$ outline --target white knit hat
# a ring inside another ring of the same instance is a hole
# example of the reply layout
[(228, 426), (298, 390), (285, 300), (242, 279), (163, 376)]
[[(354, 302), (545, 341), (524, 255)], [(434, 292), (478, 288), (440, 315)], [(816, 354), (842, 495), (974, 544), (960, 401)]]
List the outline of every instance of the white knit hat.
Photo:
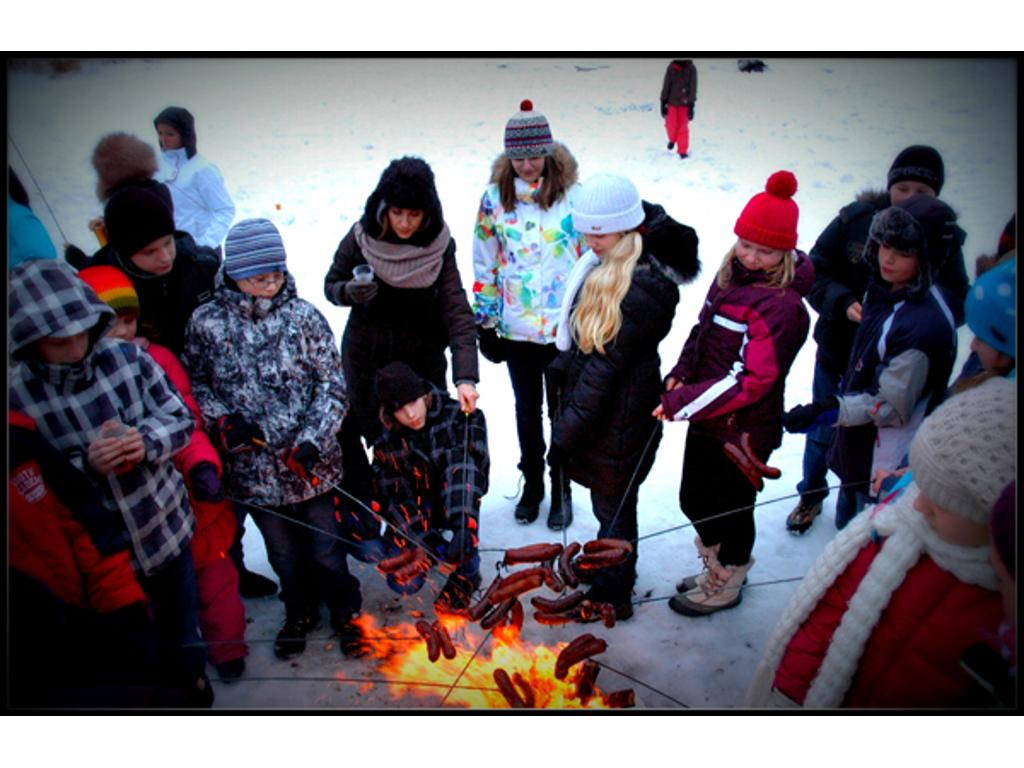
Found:
[(933, 412), (920, 426), (910, 447), (910, 466), (915, 482), (929, 499), (941, 508), (973, 522), (988, 525), (993, 507), (1003, 489), (1016, 475), (1016, 429), (1017, 395), (1014, 380), (998, 377), (952, 397)]
[(600, 174), (590, 178), (582, 187), (574, 201), (572, 215), (573, 225), (577, 232), (588, 234), (606, 234), (633, 230), (643, 222), (644, 214), (639, 193), (631, 181), (623, 176), (611, 174)]

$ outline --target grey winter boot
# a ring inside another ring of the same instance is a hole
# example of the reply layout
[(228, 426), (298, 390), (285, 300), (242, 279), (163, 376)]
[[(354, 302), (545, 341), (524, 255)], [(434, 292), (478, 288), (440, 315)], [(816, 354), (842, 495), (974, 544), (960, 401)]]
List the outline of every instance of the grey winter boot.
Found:
[(551, 502), (547, 522), (548, 528), (555, 531), (560, 531), (571, 526), (573, 519), (573, 514), (570, 482), (560, 467), (554, 465), (551, 469), (551, 485), (552, 491)]
[(522, 524), (528, 524), (533, 522), (538, 518), (540, 505), (545, 496), (543, 472), (527, 475), (523, 493), (515, 508), (514, 516), (516, 521)]
[(752, 556), (748, 563), (738, 566), (728, 566), (718, 563), (717, 559), (710, 561), (706, 579), (703, 584), (684, 593), (676, 595), (670, 599), (669, 606), (673, 611), (688, 616), (703, 616), (738, 605), (742, 598), (742, 588), (748, 573), (754, 562)]
[(706, 582), (709, 567), (709, 563), (713, 560), (717, 563), (717, 557), (720, 547), (720, 543), (709, 547), (705, 546), (699, 535), (694, 540), (699, 556), (703, 563), (703, 569), (700, 573), (687, 576), (676, 584), (676, 591), (679, 593), (687, 592), (697, 587), (701, 586)]

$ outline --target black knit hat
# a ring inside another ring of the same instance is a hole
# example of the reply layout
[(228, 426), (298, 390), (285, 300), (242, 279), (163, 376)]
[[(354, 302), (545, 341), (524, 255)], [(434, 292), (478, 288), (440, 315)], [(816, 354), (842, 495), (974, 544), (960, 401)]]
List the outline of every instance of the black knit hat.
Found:
[(187, 156), (190, 160), (197, 152), (196, 147), (196, 137), (194, 117), (186, 108), (174, 106), (168, 106), (154, 120), (154, 128), (163, 123), (172, 127), (180, 134)]
[(409, 239), (410, 244), (423, 245), (433, 241), (444, 226), (443, 213), (435, 184), (434, 172), (425, 161), (417, 157), (407, 156), (392, 161), (382, 174), (377, 186), (368, 198), (362, 222), (364, 229), (375, 238), (381, 230), (388, 206), (393, 207), (424, 211), (424, 219), (421, 229)]
[(889, 169), (887, 188), (891, 188), (896, 183), (906, 180), (921, 182), (929, 186), (939, 195), (944, 182), (944, 165), (941, 157), (937, 150), (929, 146), (921, 145), (913, 145), (900, 152)]
[(396, 361), (388, 364), (376, 372), (375, 385), (382, 408), (387, 414), (393, 414), (407, 404), (416, 400), (429, 392), (429, 385), (414, 370), (405, 363)]
[(167, 188), (158, 182), (140, 183), (122, 187), (112, 195), (104, 209), (104, 219), (111, 245), (123, 259), (129, 259), (152, 242), (175, 232), (175, 226)]

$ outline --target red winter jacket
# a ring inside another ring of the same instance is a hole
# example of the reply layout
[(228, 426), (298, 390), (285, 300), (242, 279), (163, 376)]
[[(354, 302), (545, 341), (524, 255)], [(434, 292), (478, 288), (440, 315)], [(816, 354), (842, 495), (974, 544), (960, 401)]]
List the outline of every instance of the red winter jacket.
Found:
[[(175, 355), (167, 348), (149, 341), (144, 349), (165, 372), (194, 416), (196, 427), (188, 444), (174, 457), (175, 465), (189, 484), (189, 471), (201, 462), (208, 462), (214, 465), (219, 477), (223, 474), (222, 463), (219, 454), (205, 431), (201, 412), (192, 395), (191, 385), (187, 373)], [(229, 501), (211, 502), (198, 501), (190, 492), (190, 500), (196, 519), (196, 527), (191, 544), (195, 567), (199, 569), (216, 559), (225, 557), (235, 535), (236, 521), (233, 507)]]
[(677, 419), (689, 419), (693, 433), (709, 435), (721, 441), (738, 442), (741, 432), (749, 432), (754, 446), (764, 457), (781, 443), (785, 378), (809, 331), (809, 317), (802, 300), (814, 283), (814, 271), (808, 256), (798, 251), (793, 282), (784, 290), (763, 286), (764, 273), (748, 271), (734, 258), (732, 284), (723, 290), (713, 281), (696, 325), (692, 329), (676, 365), (668, 375), (682, 382), (682, 387), (660, 394), (664, 411)]
[(102, 505), (89, 502), (96, 497), (88, 480), (39, 435), (32, 419), (15, 411), (9, 411), (10, 446), (9, 463), (9, 566), (39, 582), (65, 603), (82, 608), (87, 607), (101, 613), (108, 613), (145, 599), (130, 563), (128, 550), (124, 543), (103, 548), (116, 550), (102, 555), (85, 525), (94, 528), (98, 540), (113, 542), (117, 539), (115, 528), (123, 528), (123, 521), (101, 521)]
[[(910, 570), (893, 595), (868, 640), (842, 706), (854, 708), (897, 708), (954, 707), (964, 704), (972, 690), (972, 680), (959, 663), (964, 652), (971, 644), (995, 637), (1003, 614), (999, 593), (961, 582), (925, 554)], [(773, 686), (798, 704), (803, 702), (848, 604), (883, 543), (870, 540), (823, 596), (791, 640), (776, 671)]]

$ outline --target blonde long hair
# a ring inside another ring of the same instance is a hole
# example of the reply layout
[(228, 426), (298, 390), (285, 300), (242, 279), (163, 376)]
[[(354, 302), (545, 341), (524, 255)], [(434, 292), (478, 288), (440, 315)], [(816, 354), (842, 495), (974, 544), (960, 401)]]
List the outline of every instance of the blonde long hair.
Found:
[(616, 337), (621, 328), (622, 318), (620, 305), (628, 290), (636, 264), (642, 252), (643, 241), (640, 233), (634, 230), (624, 234), (586, 279), (580, 292), (580, 300), (571, 315), (572, 337), (584, 353), (589, 354), (595, 350), (604, 355), (606, 345)]
[[(759, 284), (765, 287), (784, 289), (788, 287), (793, 281), (795, 274), (796, 255), (794, 250), (790, 249), (784, 252), (784, 258), (774, 267), (765, 271), (767, 280)], [(719, 287), (725, 289), (731, 285), (733, 270), (733, 261), (736, 256), (736, 248), (734, 244), (725, 255), (718, 272), (716, 280)]]

